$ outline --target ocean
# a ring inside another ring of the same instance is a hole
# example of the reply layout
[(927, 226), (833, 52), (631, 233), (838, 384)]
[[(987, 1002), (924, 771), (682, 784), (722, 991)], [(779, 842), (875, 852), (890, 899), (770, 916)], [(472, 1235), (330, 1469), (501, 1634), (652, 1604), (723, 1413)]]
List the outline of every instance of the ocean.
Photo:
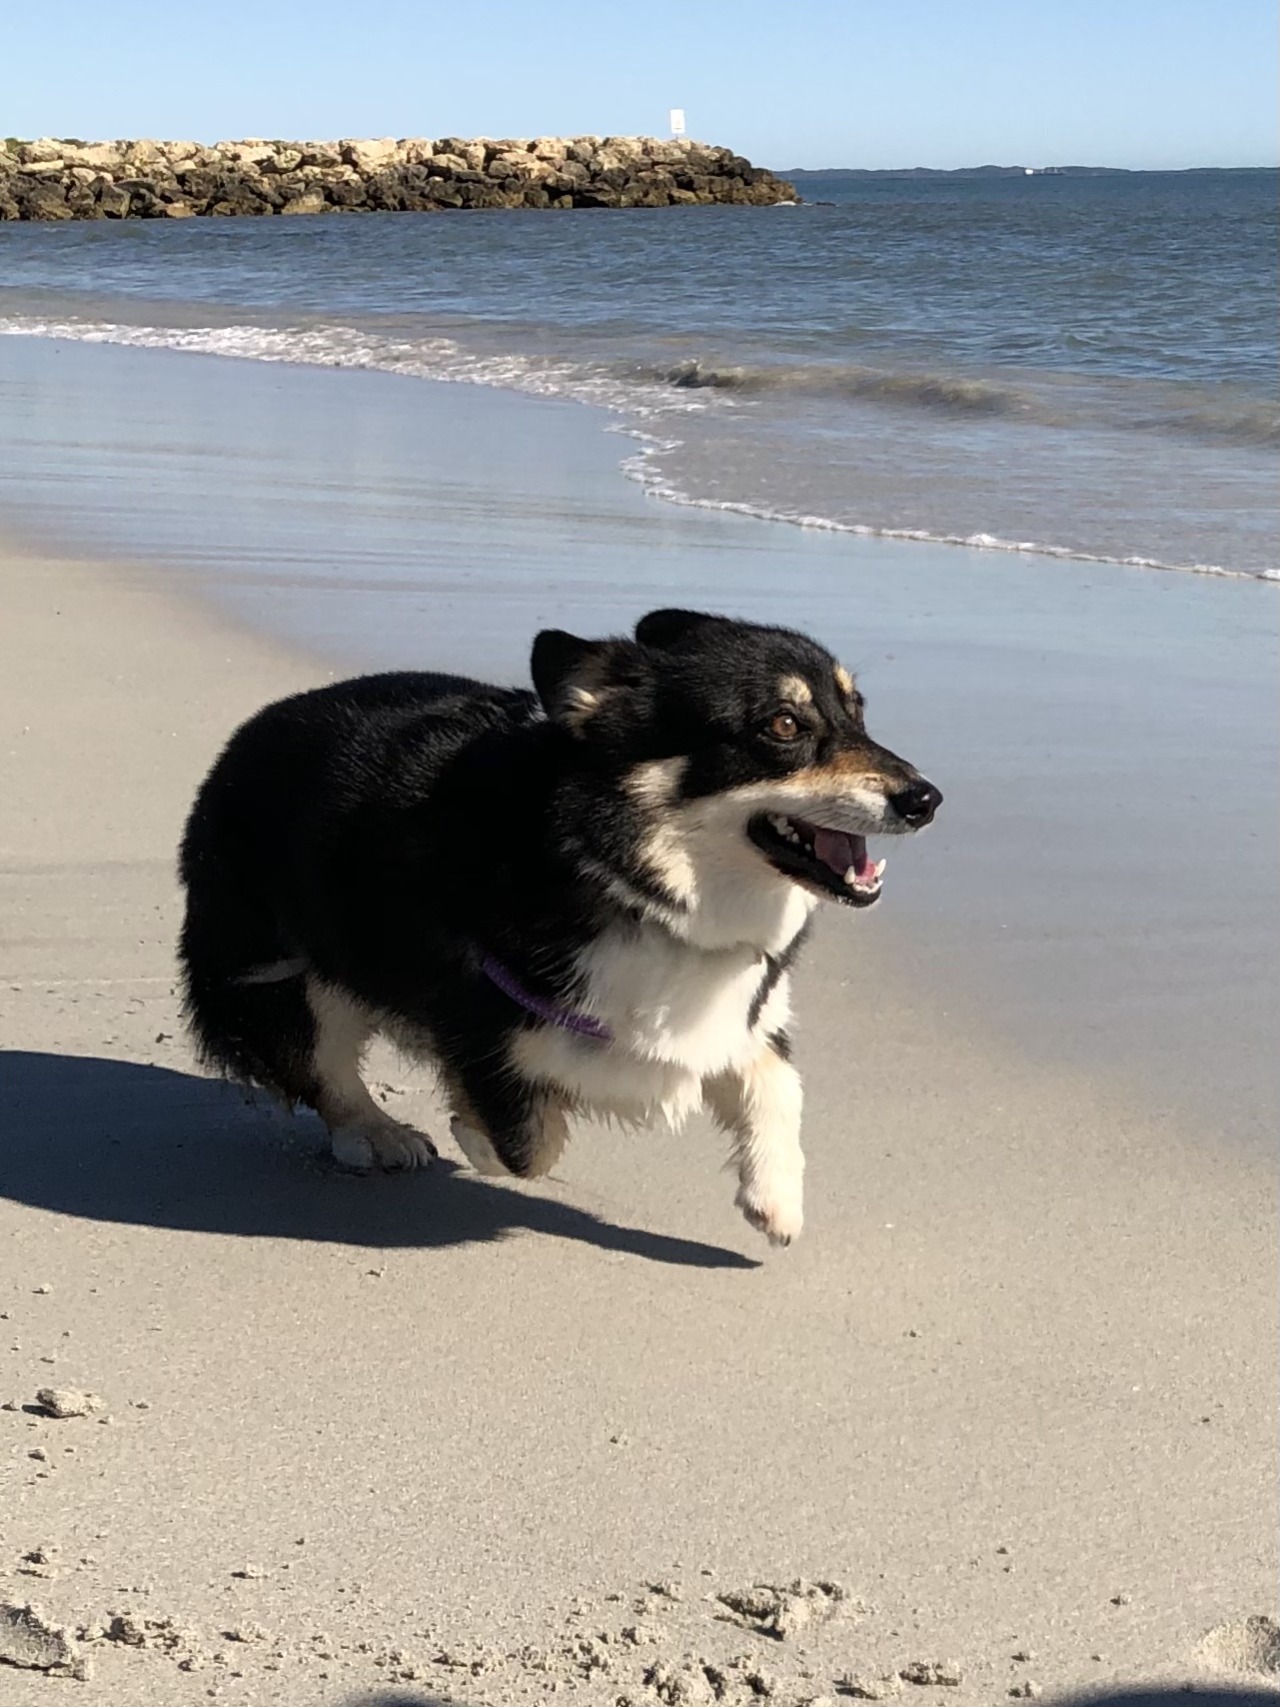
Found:
[(657, 498), (853, 534), (958, 544), (1062, 559), (1063, 575), (1079, 560), (1280, 579), (1276, 454), (1280, 436), (1275, 305), (1276, 174), (1218, 171), (997, 179), (806, 179), (801, 207), (424, 215), (9, 226), (0, 230), (0, 331), (48, 338), (159, 347), (254, 361), (363, 369), (495, 387), (596, 406), (615, 433), (617, 465)]

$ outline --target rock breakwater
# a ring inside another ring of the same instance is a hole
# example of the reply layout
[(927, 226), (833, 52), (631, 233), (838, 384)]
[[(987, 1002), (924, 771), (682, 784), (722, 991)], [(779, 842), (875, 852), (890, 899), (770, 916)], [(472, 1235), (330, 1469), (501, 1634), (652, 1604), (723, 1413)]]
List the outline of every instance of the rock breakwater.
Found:
[(768, 205), (796, 199), (793, 185), (722, 147), (681, 140), (588, 136), (563, 139), (396, 139), (292, 142), (249, 140), (213, 144), (140, 140), (91, 143), (65, 139), (0, 142), (0, 220), (44, 220), (286, 215), (349, 212), (521, 208), (627, 208), (701, 204)]

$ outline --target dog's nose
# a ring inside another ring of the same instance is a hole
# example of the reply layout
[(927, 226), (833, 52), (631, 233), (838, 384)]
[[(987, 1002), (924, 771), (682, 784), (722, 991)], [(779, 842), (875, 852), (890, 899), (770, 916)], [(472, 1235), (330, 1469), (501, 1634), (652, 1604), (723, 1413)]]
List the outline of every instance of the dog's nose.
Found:
[(890, 803), (898, 815), (913, 829), (921, 828), (932, 820), (943, 797), (940, 790), (926, 780), (920, 777), (905, 788), (889, 796)]

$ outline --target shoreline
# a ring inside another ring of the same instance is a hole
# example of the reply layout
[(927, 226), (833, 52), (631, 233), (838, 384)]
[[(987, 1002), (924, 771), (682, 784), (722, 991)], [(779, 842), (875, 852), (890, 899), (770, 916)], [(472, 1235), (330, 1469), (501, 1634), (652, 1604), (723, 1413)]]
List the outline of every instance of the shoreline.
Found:
[[(1242, 1087), (1228, 1131), (1264, 1147), (1273, 1095), (1266, 1039), (1276, 967), (1260, 924), (1279, 911), (1269, 845), (1277, 804), (1253, 783), (1277, 764), (1271, 706), (1278, 624), (1270, 590), (1100, 566), (1066, 574), (1057, 562), (764, 527), (744, 516), (652, 503), (620, 474), (604, 412), (480, 387), (396, 383), (396, 376), (55, 343), (34, 349), (35, 439), (17, 389), (0, 483), (0, 505), (19, 499), (38, 522), (59, 519), (58, 545), (92, 558), (105, 542), (125, 561), (142, 553), (233, 618), (342, 669), (428, 666), (523, 682), (531, 634), (544, 625), (607, 633), (656, 605), (689, 602), (813, 629), (863, 675), (873, 730), (938, 775), (950, 802), (945, 821), (894, 859), (884, 903), (869, 915), (866, 933), (977, 1032), (1100, 1074), (1153, 1105), (1195, 1113), (1211, 1143), (1219, 1141), (1222, 1085)], [(1187, 848), (1188, 810), (1231, 885), (1209, 882)], [(1222, 821), (1208, 778), (1230, 798), (1250, 799), (1249, 811)]]
[[(619, 470), (650, 497), (675, 506), (876, 542), (951, 548), (1072, 564), (1280, 584), (1280, 567), (1235, 567), (1200, 561), (1171, 562), (1161, 557), (1138, 554), (1122, 555), (983, 532), (961, 533), (848, 521), (795, 508), (694, 494), (668, 475), (662, 461), (673, 452), (685, 448), (681, 440), (651, 430), (674, 404), (652, 401), (641, 406), (576, 390), (550, 391), (535, 371), (520, 376), (501, 358), (487, 368), (484, 358), (463, 357), (452, 372), (449, 362), (437, 360), (438, 371), (401, 367), (402, 354), (345, 359), (308, 343), (309, 334), (228, 320), (228, 324), (182, 331), (127, 323), (80, 323), (74, 319), (33, 322), (0, 320), (0, 336), (187, 356), (200, 355), (231, 363), (258, 362), (408, 378), (433, 384), (466, 384), (547, 403), (565, 402), (611, 418), (610, 431), (636, 442), (638, 449), (619, 458)], [(279, 347), (268, 352), (239, 347), (244, 334), (274, 337)], [(210, 307), (210, 318), (226, 318), (227, 310)], [(670, 416), (673, 432), (682, 417), (675, 412)]]
[[(0, 1291), (12, 1336), (2, 1396), (20, 1404), (49, 1381), (103, 1393), (115, 1426), (0, 1412), (12, 1516), (1, 1525), (7, 1600), (33, 1599), (71, 1626), (132, 1616), (142, 1641), (89, 1640), (85, 1707), (193, 1707), (220, 1678), (252, 1707), (358, 1707), (453, 1698), (477, 1707), (540, 1699), (555, 1680), (587, 1705), (648, 1696), (645, 1668), (732, 1667), (744, 1653), (788, 1707), (850, 1674), (872, 1678), (944, 1654), (960, 1661), (957, 1707), (978, 1707), (1033, 1678), (1049, 1699), (1143, 1684), (1261, 1686), (1222, 1657), (1271, 1592), (1274, 1540), (1265, 1513), (1274, 1386), (1273, 1168), (1252, 1148), (1204, 1144), (1184, 1119), (1114, 1096), (1102, 1081), (973, 1036), (886, 941), (827, 917), (797, 994), (808, 1113), (812, 1224), (795, 1251), (764, 1261), (728, 1204), (709, 1132), (628, 1140), (584, 1129), (552, 1180), (535, 1189), (494, 1186), (448, 1168), (419, 1180), (345, 1181), (311, 1159), (318, 1135), (193, 1074), (171, 993), (175, 834), (197, 777), (230, 727), (261, 701), (324, 675), (309, 660), (219, 621), (152, 571), (6, 555), (0, 705), (6, 761), (5, 914), (24, 923), (6, 958), (6, 1162), (0, 1182)], [(710, 1594), (797, 1577), (841, 1582), (859, 1607), (782, 1644), (730, 1619)], [(410, 1117), (440, 1126), (424, 1077), (379, 1052), (374, 1074)], [(48, 1678), (5, 1669), (13, 1707), (45, 1702)], [(639, 1620), (640, 1649), (617, 1635)]]

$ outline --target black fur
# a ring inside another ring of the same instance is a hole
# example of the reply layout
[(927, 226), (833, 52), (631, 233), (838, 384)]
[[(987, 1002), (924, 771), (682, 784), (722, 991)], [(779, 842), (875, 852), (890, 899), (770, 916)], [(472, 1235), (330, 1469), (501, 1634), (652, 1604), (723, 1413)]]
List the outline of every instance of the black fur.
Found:
[[(649, 902), (676, 914), (681, 904), (640, 859), (642, 812), (625, 785), (639, 764), (676, 756), (686, 759), (682, 794), (689, 799), (822, 764), (853, 747), (907, 785), (916, 773), (865, 736), (859, 698), (839, 694), (829, 654), (799, 633), (667, 610), (643, 618), (633, 639), (586, 641), (551, 630), (538, 636), (531, 661), (536, 694), (446, 676), (401, 672), (338, 683), (267, 706), (234, 735), (202, 785), (180, 851), (188, 907), (180, 945), (187, 1013), (202, 1056), (212, 1067), (314, 1105), (313, 1022), (302, 974), (245, 983), (265, 967), (292, 962), (428, 1039), (445, 1075), (479, 1114), (508, 1166), (523, 1172), (540, 1092), (510, 1074), (506, 1044), (530, 1017), (480, 971), (483, 955), (496, 956), (532, 993), (572, 1005), (577, 954), (609, 925)], [(779, 677), (789, 672), (814, 684), (813, 726), (787, 747), (769, 733)], [(785, 965), (766, 964), (753, 1022)]]

